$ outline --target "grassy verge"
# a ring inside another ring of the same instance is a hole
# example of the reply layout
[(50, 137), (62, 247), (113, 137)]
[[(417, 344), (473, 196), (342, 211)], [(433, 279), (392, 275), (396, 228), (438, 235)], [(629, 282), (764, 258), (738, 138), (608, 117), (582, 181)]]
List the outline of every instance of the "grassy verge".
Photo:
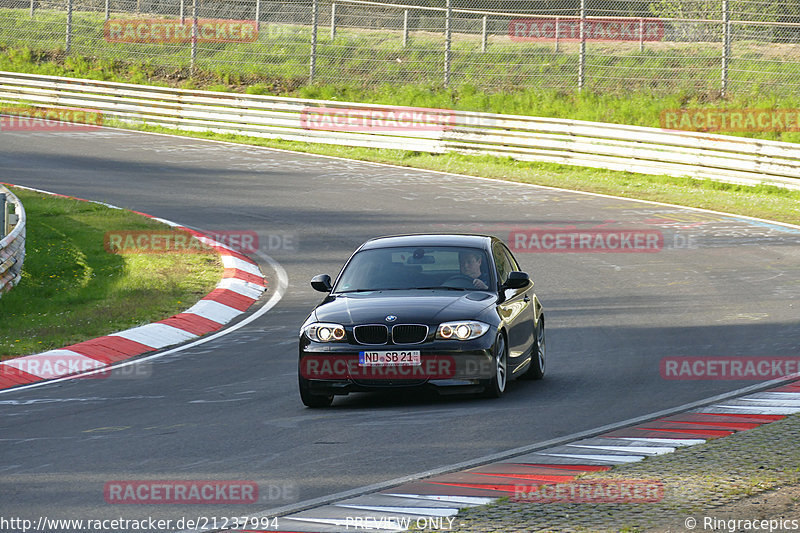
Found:
[(753, 187), (687, 178), (677, 178), (544, 163), (522, 162), (507, 158), (453, 154), (433, 154), (400, 150), (385, 150), (316, 144), (201, 132), (177, 132), (171, 129), (145, 126), (125, 126), (133, 129), (217, 140), (382, 163), (431, 170), (570, 189), (714, 210), (796, 224), (800, 224), (800, 192), (767, 185)]
[(104, 249), (104, 236), (108, 231), (164, 230), (162, 224), (127, 211), (112, 209), (97, 204), (49, 196), (14, 187), (13, 191), (22, 201), (27, 213), (26, 259), (20, 284), (0, 299), (0, 353), (3, 357), (23, 355), (56, 348), (165, 318), (185, 309), (214, 288), (222, 272), (221, 265), (216, 254), (112, 254)]
[[(624, 93), (587, 91), (582, 92), (543, 88), (516, 88), (503, 90), (483, 91), (467, 83), (449, 89), (425, 84), (381, 84), (371, 85), (339, 83), (311, 84), (289, 77), (249, 74), (243, 71), (235, 74), (213, 69), (198, 69), (193, 74), (187, 69), (166, 68), (145, 60), (140, 61), (103, 59), (95, 56), (65, 56), (62, 52), (5, 46), (0, 43), (0, 70), (182, 88), (356, 102), (562, 118), (655, 127), (662, 127), (662, 113), (669, 110), (682, 109), (800, 109), (800, 94), (786, 94), (765, 89), (759, 92), (736, 93), (724, 99), (719, 94), (693, 90), (681, 90), (668, 94), (632, 89)], [(745, 132), (724, 132), (733, 135), (800, 143), (800, 130), (794, 125), (767, 131)]]
[[(648, 43), (642, 52), (636, 43), (589, 43), (585, 91), (575, 91), (577, 46), (566, 42), (557, 54), (548, 43), (513, 42), (504, 34), (494, 36), (487, 53), (481, 53), (478, 35), (455, 33), (451, 88), (441, 87), (441, 44), (436, 33), (422, 32), (404, 49), (399, 32), (340, 29), (333, 41), (323, 30), (318, 34), (317, 83), (308, 83), (308, 48), (311, 35), (307, 26), (267, 23), (255, 43), (200, 43), (196, 70), (189, 69), (188, 44), (110, 43), (103, 35), (103, 13), (76, 12), (71, 55), (64, 54), (63, 12), (38, 11), (33, 21), (26, 10), (0, 9), (0, 70), (223, 91), (542, 116), (660, 127), (662, 111), (682, 108), (765, 109), (800, 109), (800, 98), (795, 81), (800, 73), (800, 44), (768, 44), (741, 40), (734, 46), (727, 99), (719, 96), (719, 50), (715, 43)], [(767, 131), (735, 133), (751, 137), (800, 142), (797, 124)], [(592, 80), (611, 80), (615, 85), (596, 85)], [(132, 15), (114, 14), (121, 19)]]
[[(444, 23), (441, 14), (427, 15), (411, 10), (408, 43), (403, 44), (402, 12), (349, 6), (343, 14), (340, 10), (336, 35), (321, 29), (317, 32), (315, 80), (329, 83), (344, 79), (355, 80), (359, 85), (390, 84), (443, 84)], [(481, 16), (456, 16), (451, 39), (451, 81), (456, 84), (471, 84), (491, 89), (527, 86), (574, 88), (577, 82), (578, 46), (576, 42), (561, 42), (557, 52), (551, 42), (523, 40), (510, 35), (509, 19), (489, 20), (487, 50), (482, 49)], [(722, 51), (718, 36), (694, 37), (699, 42), (686, 42), (686, 37), (668, 32), (668, 41), (647, 42), (641, 51), (637, 42), (590, 41), (586, 46), (585, 86), (590, 89), (626, 91), (633, 89), (671, 93), (683, 88), (720, 89)], [(268, 13), (281, 21), (264, 21), (258, 35), (232, 42), (211, 42), (202, 39), (196, 47), (195, 65), (211, 69), (229, 78), (256, 77), (306, 82), (309, 75), (309, 57), (312, 29), (308, 17)], [(122, 58), (140, 57), (150, 66), (184, 70), (190, 66), (190, 45), (186, 42), (118, 42), (135, 37), (122, 38), (121, 24), (116, 24), (118, 32), (105, 32), (104, 13), (78, 9), (73, 11), (71, 51), (113, 61)], [(797, 48), (793, 44), (776, 42), (773, 34), (760, 32), (737, 35), (731, 52), (730, 85), (756, 93), (782, 87), (790, 92), (798, 73)], [(44, 50), (64, 47), (66, 11), (39, 9), (33, 17), (24, 9), (0, 9), (0, 42), (13, 46), (32, 45)], [(175, 12), (171, 16), (113, 12), (112, 21), (138, 21), (156, 18), (176, 21)], [(322, 28), (329, 24), (329, 8), (322, 7), (319, 22)], [(253, 14), (244, 10), (236, 16), (246, 18)], [(206, 8), (200, 18), (215, 15)]]

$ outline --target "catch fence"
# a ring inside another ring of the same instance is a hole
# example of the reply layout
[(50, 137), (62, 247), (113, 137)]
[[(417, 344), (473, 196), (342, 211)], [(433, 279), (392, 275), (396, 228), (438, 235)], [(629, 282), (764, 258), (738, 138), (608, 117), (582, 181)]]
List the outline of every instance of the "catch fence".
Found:
[(63, 50), (72, 55), (138, 62), (167, 74), (170, 68), (214, 70), (234, 80), (266, 84), (342, 83), (351, 85), (420, 84), (438, 87), (470, 85), (482, 89), (534, 88), (587, 89), (598, 91), (648, 90), (665, 93), (687, 90), (726, 94), (766, 90), (784, 94), (800, 93), (800, 2), (769, 0), (400, 0), (81, 0), (0, 0), (0, 45), (12, 48), (28, 47), (33, 50)]

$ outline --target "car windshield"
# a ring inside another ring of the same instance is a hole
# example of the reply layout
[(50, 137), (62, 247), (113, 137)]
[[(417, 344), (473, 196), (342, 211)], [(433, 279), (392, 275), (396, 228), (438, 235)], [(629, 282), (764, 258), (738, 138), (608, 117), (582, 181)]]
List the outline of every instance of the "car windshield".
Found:
[(437, 289), (448, 290), (463, 290), (490, 287), (492, 276), (486, 254), (481, 248), (447, 247), (401, 247), (370, 249), (358, 252), (350, 261), (340, 276), (333, 292), (340, 293), (385, 290)]

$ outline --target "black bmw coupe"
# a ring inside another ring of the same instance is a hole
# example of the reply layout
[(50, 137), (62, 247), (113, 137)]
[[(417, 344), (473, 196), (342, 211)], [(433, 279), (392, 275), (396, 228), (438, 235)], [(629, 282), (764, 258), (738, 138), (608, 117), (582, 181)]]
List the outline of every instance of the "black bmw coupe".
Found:
[(493, 236), (467, 235), (419, 234), (382, 237), (367, 241), (353, 253), (334, 283), (327, 274), (315, 276), (311, 282), (312, 288), (328, 294), (307, 318), (300, 331), (298, 379), (302, 402), (308, 407), (325, 407), (331, 405), (334, 396), (356, 391), (369, 391), (421, 386), (434, 387), (440, 392), (483, 392), (486, 396), (499, 397), (504, 392), (508, 380), (515, 378), (541, 379), (545, 371), (545, 326), (543, 309), (533, 290), (533, 283), (501, 240)]

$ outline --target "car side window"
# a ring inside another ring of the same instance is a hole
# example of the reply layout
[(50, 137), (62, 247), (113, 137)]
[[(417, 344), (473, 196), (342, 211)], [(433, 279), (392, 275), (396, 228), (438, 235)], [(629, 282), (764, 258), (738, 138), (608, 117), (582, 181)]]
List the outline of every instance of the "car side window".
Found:
[(495, 244), (493, 248), (493, 253), (497, 269), (498, 282), (501, 284), (507, 280), (509, 273), (513, 270), (512, 265), (509, 261), (509, 257), (501, 244)]
[(520, 266), (508, 248), (503, 244), (502, 248), (504, 252), (508, 259), (508, 262), (512, 271), (522, 271)]

